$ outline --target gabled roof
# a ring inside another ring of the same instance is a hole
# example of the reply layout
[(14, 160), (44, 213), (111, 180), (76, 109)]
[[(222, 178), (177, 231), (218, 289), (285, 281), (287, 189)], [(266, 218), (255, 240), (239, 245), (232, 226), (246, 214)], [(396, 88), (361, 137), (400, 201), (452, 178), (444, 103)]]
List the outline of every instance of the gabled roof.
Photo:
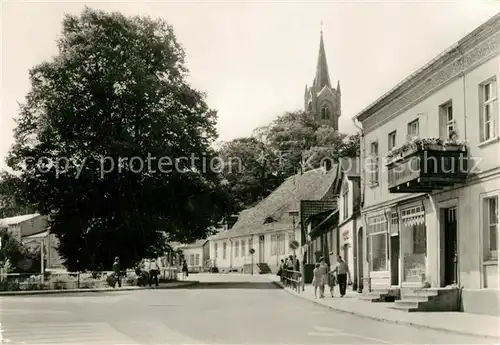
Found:
[[(291, 231), (293, 219), (289, 214), (290, 211), (300, 211), (300, 200), (322, 200), (327, 197), (337, 179), (338, 169), (338, 165), (333, 165), (329, 171), (321, 168), (308, 171), (303, 174), (299, 174), (292, 176), (287, 179), (275, 190), (266, 198), (252, 208), (248, 209), (241, 213), (238, 220), (231, 230), (214, 235), (209, 239), (221, 239), (277, 231)], [(265, 224), (265, 220), (270, 217), (274, 218), (275, 222)], [(296, 226), (300, 226), (300, 219), (296, 218)]]
[(41, 215), (37, 213), (35, 214), (21, 215), (19, 216), (11, 217), (0, 219), (0, 227), (6, 227), (10, 226), (17, 225), (26, 221), (28, 221), (40, 216)]
[(325, 85), (317, 94), (317, 97), (320, 98), (323, 94), (327, 93), (331, 95), (331, 96), (335, 96), (335, 95), (331, 88)]
[(176, 247), (176, 249), (186, 249), (202, 247), (208, 240), (209, 239), (201, 239), (189, 244), (182, 244)]

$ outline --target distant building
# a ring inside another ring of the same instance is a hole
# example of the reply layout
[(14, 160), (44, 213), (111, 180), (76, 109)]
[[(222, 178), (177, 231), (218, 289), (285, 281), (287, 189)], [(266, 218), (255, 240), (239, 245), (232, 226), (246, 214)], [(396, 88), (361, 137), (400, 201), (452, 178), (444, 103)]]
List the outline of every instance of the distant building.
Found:
[[(293, 253), (289, 246), (290, 242), (295, 240), (301, 243), (300, 200), (330, 200), (334, 198), (333, 191), (338, 175), (338, 170), (336, 164), (329, 169), (320, 168), (290, 177), (266, 198), (253, 207), (241, 212), (237, 221), (230, 230), (221, 232), (209, 238), (210, 246), (210, 256), (221, 272), (233, 270), (258, 273), (277, 272), (280, 261)], [(302, 249), (298, 249), (295, 254), (302, 260), (303, 254)], [(252, 255), (249, 250), (254, 248), (253, 261), (254, 265), (252, 268)]]
[(323, 39), (323, 32), (321, 32), (319, 50), (316, 71), (312, 85), (309, 88), (306, 84), (304, 98), (304, 103), (305, 111), (313, 117), (314, 117), (317, 123), (331, 127), (337, 130), (339, 129), (338, 122), (339, 118), (341, 115), (341, 99), (340, 82), (337, 80), (337, 87), (333, 88), (330, 80), (325, 49)]
[(58, 240), (54, 234), (50, 234), (47, 228), (47, 217), (39, 214), (29, 214), (27, 215), (23, 215), (0, 219), (0, 230), (6, 230), (18, 241), (28, 248), (39, 249), (43, 241), (45, 248), (45, 255), (46, 269), (59, 268), (63, 268), (62, 261), (57, 250), (58, 244)]
[(190, 244), (182, 244), (175, 247), (175, 250), (179, 250), (182, 251), (182, 259), (186, 260), (188, 267), (189, 272), (199, 272), (208, 271), (210, 267), (210, 256), (208, 240), (206, 239), (202, 239)]

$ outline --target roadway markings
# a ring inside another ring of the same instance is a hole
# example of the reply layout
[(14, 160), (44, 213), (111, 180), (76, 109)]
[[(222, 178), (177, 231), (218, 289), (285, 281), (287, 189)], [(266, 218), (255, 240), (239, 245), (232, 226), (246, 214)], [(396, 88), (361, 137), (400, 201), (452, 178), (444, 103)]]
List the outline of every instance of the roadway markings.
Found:
[(369, 337), (353, 333), (345, 332), (343, 330), (339, 329), (324, 327), (316, 326), (312, 328), (314, 328), (314, 332), (308, 332), (308, 336), (325, 337), (341, 337), (339, 336), (348, 337), (352, 337), (362, 339), (370, 342), (374, 342), (387, 344), (391, 344), (393, 342), (381, 340), (377, 338)]
[(95, 345), (130, 344), (137, 344), (136, 342), (120, 333), (106, 323), (72, 323), (34, 323), (12, 324), (3, 322), (3, 343), (28, 344), (35, 344), (39, 345), (44, 344), (84, 344)]

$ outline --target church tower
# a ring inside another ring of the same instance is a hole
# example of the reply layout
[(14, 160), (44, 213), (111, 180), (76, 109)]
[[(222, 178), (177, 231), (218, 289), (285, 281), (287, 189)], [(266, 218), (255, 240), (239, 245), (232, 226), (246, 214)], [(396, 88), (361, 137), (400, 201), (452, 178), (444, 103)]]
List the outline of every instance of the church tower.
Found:
[(341, 114), (341, 99), (340, 84), (337, 80), (337, 87), (332, 89), (332, 87), (329, 75), (326, 56), (323, 39), (323, 33), (321, 29), (320, 38), (320, 42), (319, 53), (317, 62), (316, 73), (311, 88), (306, 85), (305, 92), (305, 111), (316, 119), (319, 124), (332, 127), (336, 130), (338, 130), (338, 119)]

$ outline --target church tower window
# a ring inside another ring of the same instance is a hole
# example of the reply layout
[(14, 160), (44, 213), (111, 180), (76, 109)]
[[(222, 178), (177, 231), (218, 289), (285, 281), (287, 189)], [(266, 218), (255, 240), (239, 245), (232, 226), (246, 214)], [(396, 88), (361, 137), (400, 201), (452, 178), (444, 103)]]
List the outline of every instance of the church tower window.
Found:
[(326, 120), (330, 119), (330, 111), (328, 107), (327, 106), (323, 106), (321, 110), (321, 118), (322, 120)]
[(312, 102), (309, 102), (308, 107), (308, 111), (311, 112), (312, 112)]

